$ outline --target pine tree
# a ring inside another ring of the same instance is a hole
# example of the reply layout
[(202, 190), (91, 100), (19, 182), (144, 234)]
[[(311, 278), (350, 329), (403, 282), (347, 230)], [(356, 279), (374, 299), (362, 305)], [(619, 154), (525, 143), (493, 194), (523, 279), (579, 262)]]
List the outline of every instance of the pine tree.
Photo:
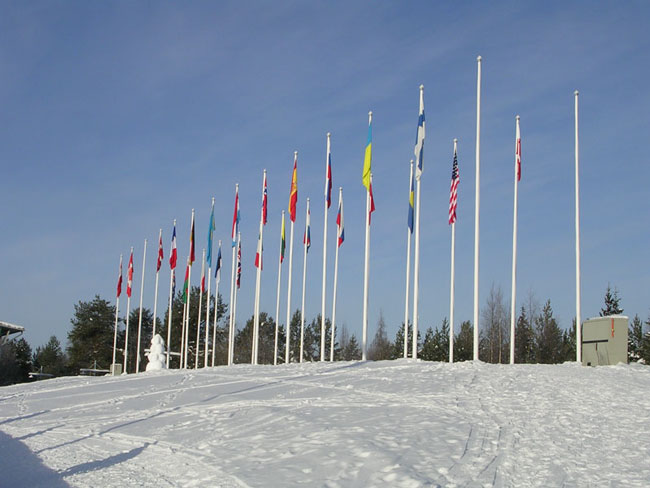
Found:
[[(398, 359), (404, 357), (404, 324), (403, 321), (398, 329), (391, 350), (391, 359)], [(412, 338), (413, 330), (412, 325), (409, 320), (407, 344), (409, 353), (407, 357), (412, 357)]]
[(33, 368), (31, 347), (24, 338), (21, 338), (8, 341), (4, 343), (0, 343), (0, 386), (15, 384), (29, 381), (29, 374)]
[(527, 316), (525, 307), (522, 305), (520, 314), (517, 320), (515, 334), (515, 363), (535, 363), (535, 334), (529, 317)]
[(623, 313), (623, 309), (620, 306), (620, 298), (618, 295), (618, 291), (615, 287), (613, 294), (609, 284), (608, 284), (606, 292), (604, 299), (605, 307), (601, 309), (600, 313), (600, 317), (614, 315), (619, 315)]
[(572, 321), (572, 325), (570, 329), (565, 329), (563, 333), (561, 361), (576, 361), (576, 321), (575, 317)]
[(360, 348), (356, 338), (353, 333), (349, 338), (345, 347), (342, 351), (342, 359), (346, 361), (357, 360), (361, 360), (362, 356)]
[(493, 284), (487, 299), (486, 305), (482, 312), (482, 316), (485, 326), (485, 353), (481, 355), (485, 361), (492, 363), (501, 363), (509, 361), (509, 345), (508, 338), (509, 334), (508, 329), (509, 319), (507, 311), (503, 301), (503, 294), (501, 288)]
[[(641, 359), (645, 364), (650, 365), (650, 330), (644, 334), (641, 345), (640, 352)], [(650, 327), (650, 316), (645, 323), (646, 326)]]
[(115, 307), (97, 294), (92, 301), (88, 302), (81, 301), (74, 306), (75, 312), (71, 320), (72, 328), (68, 335), (68, 351), (69, 365), (76, 374), (80, 368), (93, 367), (96, 363), (99, 368), (108, 368), (112, 361), (115, 314)]
[(557, 363), (562, 361), (562, 332), (553, 316), (550, 299), (545, 304), (540, 315), (535, 319), (537, 336), (537, 360), (539, 363), (552, 364)]
[(38, 347), (34, 353), (33, 358), (34, 369), (43, 373), (59, 376), (66, 374), (66, 359), (59, 342), (56, 336), (51, 336), (48, 342), (43, 347)]
[(473, 329), (470, 321), (463, 321), (459, 333), (455, 336), (454, 345), (454, 361), (457, 362), (472, 360), (473, 358)]
[(368, 350), (368, 359), (376, 361), (391, 359), (392, 345), (387, 337), (386, 326), (382, 311), (380, 312), (377, 331), (371, 344)]
[(643, 324), (637, 313), (634, 318), (630, 327), (628, 335), (628, 362), (638, 361), (641, 357), (643, 342)]
[(436, 328), (434, 332), (430, 326), (426, 331), (421, 353), (420, 358), (424, 360), (433, 361), (448, 361), (449, 357), (449, 326), (446, 316), (441, 325), (440, 329)]

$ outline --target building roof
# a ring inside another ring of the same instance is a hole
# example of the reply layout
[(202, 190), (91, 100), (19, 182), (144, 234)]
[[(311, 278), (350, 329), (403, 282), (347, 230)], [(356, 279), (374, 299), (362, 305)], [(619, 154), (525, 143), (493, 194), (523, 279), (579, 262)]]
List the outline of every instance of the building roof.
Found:
[(0, 321), (0, 338), (10, 336), (8, 335), (14, 334), (23, 333), (25, 329), (24, 327), (12, 324), (6, 322)]

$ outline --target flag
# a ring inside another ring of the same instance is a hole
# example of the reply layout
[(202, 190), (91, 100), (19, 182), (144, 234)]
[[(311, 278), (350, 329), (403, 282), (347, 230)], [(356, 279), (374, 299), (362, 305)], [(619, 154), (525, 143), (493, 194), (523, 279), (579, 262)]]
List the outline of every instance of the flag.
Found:
[(238, 193), (238, 186), (236, 192), (234, 210), (232, 226), (232, 247), (236, 246), (237, 233), (239, 228), (240, 216), (239, 204)]
[(459, 182), (459, 173), (457, 159), (457, 153), (455, 148), (454, 150), (453, 163), (452, 167), (451, 184), (450, 192), (449, 213), (449, 224), (452, 224), (456, 222), (457, 193), (457, 189)]
[(375, 210), (375, 206), (373, 193), (372, 186), (372, 175), (370, 179), (369, 189), (370, 203), (370, 207), (368, 215), (368, 224), (372, 223), (371, 222), (371, 215)]
[(201, 293), (205, 293), (206, 290), (205, 285), (205, 271), (204, 262), (202, 266), (201, 281)]
[(306, 225), (306, 229), (303, 238), (303, 244), (306, 244), (306, 249), (308, 253), (309, 250), (311, 245), (310, 232), (310, 213), (309, 206), (307, 210)]
[(516, 131), (516, 169), (517, 181), (520, 181), (521, 177), (521, 140), (519, 123), (519, 119), (517, 116)]
[(370, 191), (371, 156), (372, 148), (372, 112), (369, 115), (369, 121), (367, 143), (365, 151), (364, 165), (363, 169), (362, 180), (364, 186)]
[(267, 199), (268, 201), (267, 194), (267, 185), (266, 172), (264, 172), (263, 196), (262, 209), (262, 219), (263, 225), (267, 225)]
[(132, 292), (133, 270), (133, 250), (131, 250), (130, 258), (128, 266), (127, 281), (127, 295), (130, 299)]
[(192, 265), (195, 260), (195, 235), (194, 216), (194, 212), (192, 215), (191, 229), (190, 238), (190, 265)]
[(188, 258), (188, 262), (186, 266), (185, 280), (184, 281), (182, 299), (183, 299), (183, 303), (187, 303), (188, 301), (188, 297), (189, 277), (190, 263)]
[(238, 289), (240, 289), (241, 275), (242, 266), (241, 263), (241, 238), (239, 238), (237, 245), (238, 246), (237, 255), (237, 271), (236, 284)]
[(172, 272), (172, 289), (171, 294), (172, 300), (173, 300), (175, 293), (176, 282), (175, 277), (175, 272), (172, 268), (171, 274)]
[(408, 221), (408, 227), (411, 233), (413, 233), (414, 223), (414, 180), (412, 171), (411, 167), (411, 176), (410, 187), (409, 198)]
[(337, 227), (338, 245), (340, 247), (344, 240), (344, 224), (343, 207), (342, 194), (339, 201), (338, 213), (336, 220)]
[(210, 218), (208, 236), (207, 253), (206, 258), (209, 268), (213, 267), (212, 266), (212, 259), (213, 237), (213, 231), (215, 230), (214, 207), (214, 202), (213, 200), (211, 213)]
[(162, 237), (162, 233), (161, 231), (159, 238), (158, 258), (157, 259), (157, 272), (159, 272), (164, 257), (163, 248)]
[(281, 243), (280, 258), (280, 262), (282, 263), (284, 259), (285, 249), (286, 245), (285, 238), (285, 223), (284, 212), (282, 215), (281, 236)]
[(255, 267), (260, 267), (258, 268), (263, 269), (262, 256), (263, 247), (261, 239), (261, 234), (258, 234), (258, 240), (256, 253), (255, 260)]
[(121, 294), (122, 286), (122, 263), (123, 263), (122, 259), (122, 255), (120, 255), (119, 271), (117, 285), (117, 295), (116, 293), (117, 298), (119, 298)]
[(325, 199), (327, 208), (329, 209), (331, 205), (332, 176), (331, 163), (331, 152), (329, 135), (328, 133), (327, 148), (327, 167), (326, 172), (325, 195)]
[(173, 270), (176, 268), (177, 260), (177, 253), (176, 230), (176, 226), (174, 222), (173, 233), (171, 243), (171, 250), (169, 262), (170, 262), (170, 269)]
[(219, 245), (217, 257), (217, 261), (216, 265), (215, 276), (216, 282), (219, 283), (220, 282), (222, 261), (221, 249), (221, 245)]
[(289, 211), (290, 220), (295, 223), (296, 217), (297, 193), (297, 153), (295, 153), (294, 160), (294, 166), (292, 174), (291, 186), (290, 191), (290, 200), (288, 209)]
[(418, 120), (418, 125), (416, 135), (416, 141), (414, 151), (416, 159), (416, 179), (420, 179), (423, 168), (423, 151), (425, 135), (425, 120), (423, 96), (423, 88), (421, 85), (420, 90), (419, 115)]

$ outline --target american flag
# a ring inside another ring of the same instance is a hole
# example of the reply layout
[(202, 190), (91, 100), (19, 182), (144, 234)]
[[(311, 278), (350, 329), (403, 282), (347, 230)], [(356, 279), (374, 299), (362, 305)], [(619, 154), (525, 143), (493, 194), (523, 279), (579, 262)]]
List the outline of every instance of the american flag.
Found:
[(457, 190), (459, 181), (459, 173), (457, 159), (457, 152), (455, 147), (454, 149), (454, 153), (452, 170), (451, 181), (450, 193), (449, 212), (449, 224), (452, 224), (456, 222), (457, 194)]

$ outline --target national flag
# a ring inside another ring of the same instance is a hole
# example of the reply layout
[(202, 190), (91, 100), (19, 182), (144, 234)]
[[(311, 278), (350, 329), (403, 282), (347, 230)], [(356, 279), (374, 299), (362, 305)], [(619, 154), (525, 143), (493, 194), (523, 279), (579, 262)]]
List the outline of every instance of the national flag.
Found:
[(306, 223), (306, 229), (303, 238), (303, 244), (306, 244), (306, 249), (308, 253), (309, 250), (311, 245), (310, 232), (310, 210), (308, 206), (307, 210)]
[(195, 232), (194, 217), (194, 213), (192, 213), (191, 231), (190, 236), (190, 265), (194, 264), (195, 258)]
[(217, 261), (216, 265), (215, 276), (216, 282), (219, 283), (220, 282), (221, 272), (222, 261), (221, 248), (221, 243), (220, 241), (219, 245), (217, 257)]
[(261, 240), (261, 236), (262, 235), (258, 234), (258, 240), (256, 253), (255, 260), (255, 267), (260, 267), (258, 268), (263, 269), (262, 255), (263, 253), (263, 245)]
[(369, 187), (370, 207), (368, 217), (368, 222), (370, 225), (371, 221), (371, 215), (375, 210), (375, 206), (373, 193), (372, 186), (372, 177), (371, 175)]
[(240, 289), (241, 275), (242, 268), (241, 249), (241, 238), (239, 238), (237, 245), (238, 246), (237, 255), (237, 271), (236, 284), (238, 289)]
[(414, 223), (414, 180), (413, 169), (411, 166), (411, 176), (410, 187), (409, 198), (408, 221), (408, 227), (411, 233), (413, 233)]
[(263, 193), (262, 212), (262, 219), (263, 225), (267, 225), (267, 205), (268, 201), (267, 194), (267, 183), (266, 172), (265, 170), (264, 175)]
[(188, 301), (189, 276), (190, 265), (189, 258), (186, 266), (186, 270), (183, 288), (183, 293), (182, 295), (183, 303), (187, 303)]
[(414, 151), (416, 159), (416, 179), (420, 179), (423, 168), (423, 153), (425, 134), (425, 118), (423, 96), (423, 85), (420, 89), (419, 115), (418, 120), (418, 125), (416, 135), (416, 141)]
[(449, 223), (450, 225), (456, 222), (457, 193), (457, 190), (459, 182), (459, 172), (457, 160), (457, 152), (455, 147), (454, 152), (452, 169), (451, 182), (450, 194), (449, 211)]
[(294, 166), (292, 176), (290, 191), (290, 200), (288, 209), (289, 211), (290, 220), (295, 223), (296, 217), (297, 193), (297, 151), (294, 156)]
[(171, 273), (172, 275), (172, 289), (171, 294), (172, 300), (173, 300), (175, 293), (176, 282), (175, 277), (175, 270), (172, 269)]
[(369, 123), (368, 130), (367, 143), (365, 151), (364, 164), (362, 178), (362, 182), (369, 192), (371, 184), (370, 182), (371, 166), (372, 140), (372, 111), (369, 114)]
[(516, 169), (515, 167), (517, 177), (517, 181), (520, 181), (521, 177), (521, 141), (519, 121), (519, 117), (517, 115), (516, 126)]
[(213, 233), (215, 229), (214, 208), (214, 200), (212, 201), (212, 207), (209, 224), (208, 239), (206, 260), (210, 269), (212, 266), (212, 259), (213, 237)]
[(170, 269), (173, 270), (176, 268), (177, 260), (177, 251), (176, 230), (176, 226), (174, 222), (173, 233), (171, 243), (170, 264)]
[(325, 195), (325, 199), (327, 208), (329, 209), (331, 205), (332, 176), (331, 161), (331, 153), (330, 138), (328, 133), (327, 144), (327, 165), (326, 172)]
[(157, 273), (160, 270), (162, 262), (164, 258), (163, 248), (162, 237), (162, 233), (161, 231), (159, 238), (158, 258), (157, 259)]
[(284, 213), (282, 213), (281, 237), (280, 263), (281, 262), (282, 263), (284, 259), (286, 243), (285, 236), (285, 220)]
[(205, 264), (204, 262), (202, 266), (201, 281), (201, 293), (205, 293), (206, 290), (205, 285), (205, 268), (204, 264)]
[(131, 249), (130, 259), (128, 264), (127, 283), (127, 295), (130, 299), (132, 292), (133, 270), (133, 249)]
[(237, 235), (239, 227), (240, 217), (239, 201), (238, 194), (238, 186), (236, 192), (234, 210), (232, 226), (232, 235), (231, 233), (232, 241), (232, 247), (235, 247), (237, 243)]
[(120, 255), (119, 271), (117, 285), (117, 295), (116, 293), (117, 298), (119, 298), (121, 294), (122, 286), (122, 272), (123, 262), (122, 255)]
[(344, 226), (343, 205), (342, 196), (341, 194), (339, 201), (338, 213), (336, 220), (337, 227), (338, 245), (340, 247), (344, 240)]

